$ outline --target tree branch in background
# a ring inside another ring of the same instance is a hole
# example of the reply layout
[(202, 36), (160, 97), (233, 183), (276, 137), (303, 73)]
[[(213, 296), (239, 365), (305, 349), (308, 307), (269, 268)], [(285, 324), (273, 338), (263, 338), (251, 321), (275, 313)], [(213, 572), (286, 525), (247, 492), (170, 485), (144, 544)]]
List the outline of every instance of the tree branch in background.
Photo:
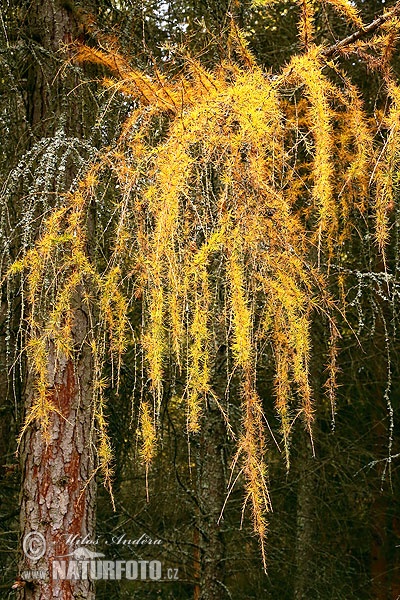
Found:
[(346, 47), (361, 39), (377, 30), (388, 20), (400, 14), (400, 2), (399, 0), (392, 9), (378, 17), (362, 29), (355, 32), (326, 49), (322, 53), (323, 57), (329, 58), (340, 52), (341, 49)]

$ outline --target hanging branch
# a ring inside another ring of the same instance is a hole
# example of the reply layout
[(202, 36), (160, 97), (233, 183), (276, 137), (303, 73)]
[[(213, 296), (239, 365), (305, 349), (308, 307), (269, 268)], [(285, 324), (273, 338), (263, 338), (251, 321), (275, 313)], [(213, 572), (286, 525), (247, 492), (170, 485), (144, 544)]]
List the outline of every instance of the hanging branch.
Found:
[(322, 52), (322, 55), (328, 59), (338, 53), (342, 48), (346, 47), (363, 38), (369, 34), (373, 33), (377, 30), (388, 20), (400, 14), (400, 1), (398, 1), (394, 7), (389, 11), (379, 16), (363, 28), (355, 32), (331, 46)]

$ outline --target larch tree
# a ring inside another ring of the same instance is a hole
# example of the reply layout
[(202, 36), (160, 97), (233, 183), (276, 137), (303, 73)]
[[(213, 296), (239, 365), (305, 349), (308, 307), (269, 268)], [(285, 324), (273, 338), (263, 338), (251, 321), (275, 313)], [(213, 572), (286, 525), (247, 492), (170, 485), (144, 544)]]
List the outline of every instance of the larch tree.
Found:
[[(266, 569), (267, 514), (271, 510), (267, 440), (270, 436), (259, 381), (266, 352), (274, 361), (274, 409), (279, 418), (284, 458), (289, 469), (293, 423), (301, 421), (306, 431), (310, 456), (314, 451), (313, 425), (317, 402), (330, 404), (334, 420), (338, 345), (341, 323), (350, 328), (346, 318), (346, 271), (340, 268), (361, 221), (373, 219), (375, 247), (390, 289), (392, 213), (398, 186), (400, 90), (391, 62), (400, 26), (400, 3), (367, 24), (350, 0), (331, 0), (324, 2), (297, 1), (299, 46), (279, 72), (266, 71), (259, 65), (234, 17), (230, 17), (225, 56), (209, 69), (184, 46), (166, 45), (164, 59), (145, 71), (133, 65), (134, 57), (125, 57), (112, 37), (100, 37), (98, 46), (75, 42), (68, 45), (71, 62), (98, 65), (108, 73), (102, 84), (132, 104), (117, 141), (85, 164), (85, 172), (44, 219), (38, 239), (7, 270), (8, 279), (21, 275), (21, 288), (28, 305), (27, 352), (29, 371), (26, 418), (20, 436), (24, 464), (22, 535), (36, 530), (47, 540), (47, 552), (36, 565), (49, 568), (53, 557), (67, 554), (64, 533), (86, 534), (92, 529), (95, 473), (100, 472), (112, 495), (112, 451), (107, 426), (107, 388), (119, 389), (124, 356), (134, 348), (141, 387), (139, 408), (141, 458), (147, 475), (154, 461), (167, 372), (172, 362), (178, 383), (172, 395), (175, 410), (185, 414), (186, 431), (192, 445), (198, 444), (198, 530), (202, 540), (200, 588), (195, 587), (195, 598), (214, 600), (229, 596), (223, 580), (224, 542), (220, 526), (226, 504), (238, 482), (244, 486), (243, 513), (249, 507)], [(355, 56), (378, 74), (385, 89), (383, 107), (371, 117), (346, 61)], [(90, 581), (55, 582), (49, 581), (31, 580), (23, 588), (23, 598), (93, 598)], [(329, 47), (319, 36), (318, 22), (320, 3), (347, 21), (352, 32)], [(93, 253), (93, 208), (107, 201), (110, 217), (104, 234), (109, 246), (105, 254)], [(298, 550), (312, 539), (306, 518), (313, 481), (306, 479), (298, 510)], [(312, 373), (313, 326), (315, 322), (324, 326), (325, 379)], [(223, 495), (226, 438), (236, 441), (227, 489)], [(296, 584), (295, 598), (307, 598), (307, 551), (297, 564), (305, 567)], [(76, 37), (64, 7), (52, 22), (62, 24), (58, 37)], [(45, 110), (46, 102), (39, 98), (30, 111)], [(240, 412), (240, 426), (232, 422), (232, 406)], [(392, 451), (393, 421), (390, 417), (389, 458)], [(260, 2), (268, 11), (276, 2)]]
[[(51, 335), (47, 340), (46, 353), (31, 352), (27, 342), (27, 367), (25, 383), (25, 413), (32, 424), (19, 439), (22, 464), (21, 512), (20, 517), (21, 539), (27, 540), (19, 571), (23, 573), (34, 567), (40, 568), (39, 556), (40, 546), (35, 547), (35, 536), (39, 536), (45, 546), (42, 561), (47, 566), (50, 557), (68, 553), (65, 533), (70, 531), (80, 535), (92, 534), (94, 527), (95, 482), (91, 477), (94, 461), (90, 439), (92, 428), (92, 356), (86, 342), (89, 321), (78, 288), (74, 297), (74, 307), (70, 314), (74, 348), (72, 354), (56, 352)], [(21, 246), (27, 248), (35, 238), (42, 215), (56, 206), (60, 200), (60, 190), (68, 189), (92, 150), (89, 140), (82, 140), (89, 125), (86, 117), (91, 109), (88, 97), (84, 106), (81, 93), (73, 90), (80, 81), (71, 70), (63, 74), (59, 72), (68, 56), (67, 46), (82, 34), (83, 24), (71, 5), (54, 0), (49, 2), (13, 3), (8, 8), (9, 16), (19, 25), (13, 32), (13, 52), (23, 54), (23, 76), (20, 88), (25, 110), (24, 127), (20, 133), (27, 150), (6, 181), (2, 215), (4, 240), (3, 261), (8, 263), (15, 252), (13, 245), (18, 238)], [(40, 580), (27, 576), (24, 581), (17, 580), (15, 586), (25, 598), (62, 598), (92, 597), (92, 583), (88, 581), (58, 582), (48, 577)], [(39, 313), (24, 294), (13, 288), (11, 296), (21, 299), (17, 306), (21, 321), (43, 332), (47, 326), (44, 313)], [(41, 388), (47, 406), (55, 408), (52, 414), (34, 413), (37, 395)], [(35, 375), (41, 367), (44, 379), (41, 384)], [(25, 334), (20, 327), (18, 335), (25, 341)], [(20, 364), (20, 373), (25, 372), (25, 366)], [(39, 422), (47, 432), (44, 437)]]

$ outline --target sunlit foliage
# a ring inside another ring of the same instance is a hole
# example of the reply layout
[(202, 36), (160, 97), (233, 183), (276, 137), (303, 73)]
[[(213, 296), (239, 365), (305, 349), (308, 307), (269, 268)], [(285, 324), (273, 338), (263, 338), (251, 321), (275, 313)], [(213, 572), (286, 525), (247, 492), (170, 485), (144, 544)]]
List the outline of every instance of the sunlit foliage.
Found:
[[(323, 313), (330, 339), (327, 355), (326, 395), (334, 406), (337, 346), (336, 303), (327, 280), (331, 263), (340, 254), (344, 241), (354, 234), (357, 216), (374, 212), (377, 245), (383, 256), (390, 234), (390, 215), (399, 164), (399, 89), (390, 71), (385, 40), (376, 40), (374, 58), (383, 70), (390, 104), (379, 126), (365, 114), (358, 89), (321, 46), (313, 45), (314, 10), (317, 3), (301, 0), (299, 33), (304, 53), (294, 56), (279, 74), (265, 73), (256, 63), (241, 34), (233, 24), (230, 38), (237, 60), (228, 59), (209, 71), (184, 51), (175, 49), (183, 66), (179, 75), (169, 76), (155, 67), (151, 75), (133, 68), (110, 41), (108, 51), (82, 46), (75, 48), (75, 60), (96, 62), (111, 71), (103, 85), (131, 99), (134, 107), (125, 122), (118, 142), (94, 160), (79, 185), (45, 221), (40, 238), (9, 270), (9, 275), (21, 272), (30, 308), (28, 350), (36, 376), (36, 398), (23, 429), (39, 418), (45, 437), (52, 407), (47, 392), (47, 353), (50, 340), (60, 354), (74, 357), (73, 324), (74, 299), (79, 295), (92, 318), (89, 340), (95, 361), (94, 407), (99, 435), (99, 458), (106, 480), (111, 477), (111, 449), (107, 433), (104, 388), (109, 384), (118, 387), (122, 358), (128, 346), (138, 347), (154, 403), (143, 400), (140, 412), (143, 460), (148, 468), (154, 455), (166, 365), (172, 356), (185, 382), (181, 405), (186, 412), (188, 434), (200, 431), (206, 398), (217, 396), (213, 384), (213, 365), (222, 338), (232, 359), (226, 378), (227, 389), (233, 376), (240, 381), (242, 428), (233, 465), (239, 465), (245, 478), (246, 500), (251, 502), (255, 530), (263, 546), (270, 507), (262, 400), (257, 389), (258, 364), (266, 345), (272, 349), (275, 368), (275, 402), (289, 465), (289, 441), (294, 420), (301, 419), (312, 440), (313, 392), (310, 375), (311, 329), (314, 314)], [(108, 232), (113, 244), (107, 261), (97, 260), (90, 251), (91, 205), (100, 201), (102, 185), (110, 175), (116, 183)], [(351, 2), (334, 0), (328, 2), (354, 26), (363, 28), (361, 19)], [(373, 43), (358, 40), (342, 51), (365, 50)], [(103, 380), (103, 367), (108, 360), (112, 364), (111, 383)], [(139, 303), (141, 317), (139, 326), (130, 316)], [(399, 23), (394, 18), (385, 35), (398, 31)]]

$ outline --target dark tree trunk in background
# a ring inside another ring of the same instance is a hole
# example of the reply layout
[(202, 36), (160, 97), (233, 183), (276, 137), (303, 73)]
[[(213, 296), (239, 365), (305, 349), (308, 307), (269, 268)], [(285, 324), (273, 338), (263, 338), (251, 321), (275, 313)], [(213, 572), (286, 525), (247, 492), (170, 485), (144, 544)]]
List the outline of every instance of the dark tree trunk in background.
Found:
[[(94, 596), (92, 585), (88, 580), (61, 581), (52, 577), (52, 562), (55, 557), (71, 553), (74, 548), (67, 545), (68, 535), (94, 537), (95, 480), (90, 478), (94, 468), (90, 438), (92, 427), (91, 397), (92, 363), (90, 348), (86, 340), (88, 329), (88, 318), (78, 293), (75, 298), (72, 319), (72, 328), (74, 340), (74, 358), (55, 354), (53, 344), (50, 340), (48, 365), (49, 395), (60, 414), (53, 412), (50, 419), (49, 441), (45, 441), (41, 435), (40, 423), (33, 423), (25, 432), (21, 446), (22, 463), (21, 543), (30, 532), (40, 533), (45, 541), (45, 554), (37, 561), (23, 554), (20, 566), (21, 577), (28, 582), (20, 591), (20, 597), (26, 600), (68, 600), (78, 598), (91, 600)], [(53, 136), (56, 130), (62, 128), (66, 137), (81, 137), (86, 125), (82, 110), (82, 99), (76, 89), (78, 81), (68, 68), (64, 72), (63, 63), (68, 57), (64, 46), (79, 36), (79, 27), (72, 4), (55, 0), (33, 0), (25, 9), (23, 26), (32, 51), (27, 70), (27, 115), (34, 141)], [(28, 365), (26, 413), (34, 400), (34, 381)], [(65, 182), (68, 188), (76, 174), (73, 165), (69, 165)], [(44, 570), (45, 576), (30, 573), (31, 570)]]
[(315, 466), (316, 462), (313, 458), (311, 443), (305, 431), (299, 441), (299, 450), (296, 467), (297, 485), (297, 509), (296, 532), (296, 574), (294, 582), (294, 600), (309, 600), (313, 596), (312, 591), (313, 587), (315, 562), (314, 558), (315, 552), (315, 529), (316, 525), (315, 512), (315, 486), (316, 482), (315, 471)]
[(219, 409), (211, 399), (211, 402), (214, 406), (207, 409), (202, 427), (198, 464), (198, 497), (200, 512), (199, 528), (200, 532), (200, 600), (222, 600), (227, 597), (224, 585), (225, 571), (225, 543), (222, 530), (223, 521), (218, 522), (224, 502), (226, 493), (226, 482), (224, 464), (224, 443), (226, 434), (222, 416)]
[[(389, 465), (383, 461), (378, 463), (374, 472), (376, 479), (373, 501), (370, 507), (370, 533), (371, 537), (370, 558), (371, 597), (375, 600), (398, 600), (400, 591), (399, 577), (398, 530), (396, 533), (396, 519), (398, 511), (394, 501), (395, 493), (392, 487), (392, 477), (394, 461)], [(374, 378), (374, 383), (371, 387), (371, 394), (375, 401), (371, 405), (370, 421), (371, 425), (373, 455), (380, 458), (388, 456), (389, 436), (394, 434), (390, 430), (390, 417), (385, 396), (385, 387), (387, 383), (387, 357), (383, 354), (375, 359), (373, 372)], [(376, 334), (376, 341), (383, 347), (387, 340), (387, 328), (392, 316), (383, 312), (381, 318), (377, 323)], [(390, 403), (396, 407), (396, 398), (395, 387), (389, 390)], [(377, 266), (382, 272), (386, 266), (380, 260)], [(394, 421), (396, 433), (396, 415)]]
[[(223, 532), (223, 519), (219, 520), (227, 492), (227, 481), (225, 459), (225, 454), (227, 439), (225, 422), (220, 408), (212, 397), (208, 397), (201, 426), (197, 472), (198, 476), (199, 528), (200, 554), (200, 600), (224, 600), (229, 597), (224, 583), (226, 567), (226, 544)], [(226, 332), (217, 326), (214, 331), (214, 347), (217, 352), (212, 371), (212, 380), (213, 390), (221, 406), (223, 406), (227, 382), (226, 377)], [(221, 314), (223, 310), (223, 294), (218, 276), (219, 261), (215, 259), (209, 268), (214, 273), (215, 293), (213, 308), (214, 314)], [(195, 597), (198, 592), (195, 588)]]
[[(49, 391), (54, 404), (61, 414), (51, 413), (50, 439), (46, 444), (43, 440), (39, 424), (30, 427), (24, 437), (22, 452), (24, 462), (23, 471), (23, 488), (21, 508), (21, 531), (24, 540), (30, 532), (39, 532), (45, 540), (45, 553), (40, 560), (31, 560), (29, 556), (24, 556), (21, 566), (23, 579), (29, 581), (22, 593), (22, 598), (32, 600), (49, 600), (55, 598), (66, 600), (78, 598), (93, 599), (92, 584), (86, 580), (63, 580), (53, 579), (52, 560), (57, 557), (64, 557), (74, 550), (67, 542), (69, 536), (93, 537), (95, 499), (94, 478), (89, 485), (85, 485), (93, 472), (92, 452), (89, 441), (92, 422), (91, 399), (91, 378), (92, 368), (91, 359), (84, 345), (84, 338), (87, 331), (88, 319), (82, 308), (75, 308), (74, 339), (82, 348), (74, 361), (63, 356), (55, 357), (54, 352), (50, 352), (49, 369)], [(48, 574), (45, 578), (32, 576), (23, 572), (41, 569)], [(32, 386), (28, 383), (29, 395), (28, 406), (32, 399)]]
[(25, 17), (26, 34), (32, 50), (31, 59), (27, 65), (27, 103), (27, 119), (32, 128), (33, 138), (50, 137), (54, 134), (57, 127), (63, 126), (66, 136), (81, 136), (85, 119), (83, 112), (82, 95), (75, 89), (80, 80), (70, 75), (69, 69), (65, 69), (64, 61), (69, 59), (67, 45), (80, 36), (80, 28), (76, 13), (72, 9), (73, 3), (63, 2), (59, 0), (47, 0), (43, 2), (35, 0), (29, 4)]
[[(394, 541), (390, 539), (390, 497), (384, 488), (388, 484), (378, 480), (383, 474), (384, 462), (378, 465), (376, 472), (376, 487), (373, 501), (371, 505), (370, 514), (371, 547), (370, 554), (371, 596), (375, 600), (397, 600), (398, 595), (391, 591), (391, 579), (396, 579), (397, 573), (395, 568), (396, 564), (392, 565), (392, 561), (395, 563), (397, 553), (394, 547)], [(373, 430), (374, 451), (377, 456), (385, 456), (388, 451), (388, 435), (385, 398), (383, 391), (378, 385), (375, 391), (375, 402), (372, 408), (371, 421), (374, 425)], [(381, 376), (383, 381), (385, 376), (385, 365), (381, 365), (377, 360), (376, 367), (376, 373)], [(383, 488), (379, 491), (378, 486), (380, 482)]]

